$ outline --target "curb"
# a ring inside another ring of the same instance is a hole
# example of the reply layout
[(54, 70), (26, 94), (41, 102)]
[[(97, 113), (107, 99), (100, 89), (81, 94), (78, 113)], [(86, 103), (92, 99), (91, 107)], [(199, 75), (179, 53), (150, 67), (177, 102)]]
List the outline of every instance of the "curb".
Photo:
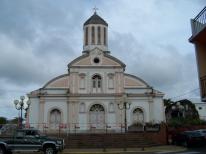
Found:
[(164, 153), (173, 152), (181, 152), (186, 150), (186, 148), (178, 146), (160, 146), (156, 147), (150, 147), (142, 149), (143, 148), (127, 148), (127, 151), (123, 151), (125, 150), (120, 148), (116, 149), (106, 149), (106, 151), (103, 151), (103, 149), (66, 149), (61, 153), (64, 154), (117, 154), (136, 153), (143, 153), (154, 152), (162, 154)]

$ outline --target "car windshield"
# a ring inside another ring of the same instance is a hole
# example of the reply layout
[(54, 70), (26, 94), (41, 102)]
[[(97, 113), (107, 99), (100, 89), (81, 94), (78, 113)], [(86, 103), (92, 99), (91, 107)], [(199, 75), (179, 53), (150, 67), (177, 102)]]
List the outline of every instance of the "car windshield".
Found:
[(197, 130), (194, 132), (203, 133), (201, 134), (206, 134), (206, 130)]
[(198, 137), (202, 135), (198, 132), (186, 132), (187, 135), (193, 137)]
[(206, 130), (205, 130), (203, 131), (201, 132), (205, 134), (206, 134)]
[(25, 130), (25, 136), (40, 136), (40, 134), (39, 130)]

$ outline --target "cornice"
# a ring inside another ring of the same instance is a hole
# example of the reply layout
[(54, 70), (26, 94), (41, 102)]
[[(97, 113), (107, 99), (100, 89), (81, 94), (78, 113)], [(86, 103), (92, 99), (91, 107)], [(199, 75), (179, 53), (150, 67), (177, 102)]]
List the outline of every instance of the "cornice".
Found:
[[(91, 94), (93, 93), (87, 94), (78, 94), (80, 93), (70, 94), (72, 93), (66, 94), (67, 93), (63, 94), (43, 94), (39, 93), (41, 94), (28, 94), (28, 97), (32, 98), (41, 97), (122, 97), (123, 95), (123, 93), (103, 93), (99, 94), (95, 93)], [(126, 96), (131, 97), (147, 97), (151, 96), (154, 97), (159, 96), (163, 96), (163, 94), (162, 93), (158, 94), (154, 94), (144, 93), (134, 94), (130, 93)]]

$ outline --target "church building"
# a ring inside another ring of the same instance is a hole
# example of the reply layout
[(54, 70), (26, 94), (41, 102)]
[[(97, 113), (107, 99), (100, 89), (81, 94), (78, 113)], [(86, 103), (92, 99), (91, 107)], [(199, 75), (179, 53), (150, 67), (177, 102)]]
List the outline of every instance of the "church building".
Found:
[(84, 37), (82, 54), (68, 64), (68, 73), (56, 77), (47, 82), (44, 86), (37, 90), (33, 91), (28, 94), (31, 103), (27, 117), (31, 127), (42, 129), (46, 128), (50, 130), (58, 130), (60, 125), (71, 130), (77, 129), (83, 132), (93, 129), (100, 130), (108, 128), (114, 131), (118, 131), (126, 126), (127, 127), (137, 123), (155, 122), (157, 123), (165, 121), (165, 117), (163, 101), (164, 94), (156, 90), (143, 80), (136, 76), (125, 73), (126, 65), (121, 61), (115, 57), (113, 57), (108, 49), (108, 23), (99, 16), (96, 12), (84, 23), (83, 28)]

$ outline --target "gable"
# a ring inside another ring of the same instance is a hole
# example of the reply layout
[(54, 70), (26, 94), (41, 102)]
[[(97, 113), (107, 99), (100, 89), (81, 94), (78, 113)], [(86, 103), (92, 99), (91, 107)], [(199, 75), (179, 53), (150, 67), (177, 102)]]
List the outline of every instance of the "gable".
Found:
[(146, 82), (139, 78), (135, 76), (128, 74), (124, 74), (124, 86), (125, 88), (129, 88), (144, 87), (148, 87), (149, 86)]

